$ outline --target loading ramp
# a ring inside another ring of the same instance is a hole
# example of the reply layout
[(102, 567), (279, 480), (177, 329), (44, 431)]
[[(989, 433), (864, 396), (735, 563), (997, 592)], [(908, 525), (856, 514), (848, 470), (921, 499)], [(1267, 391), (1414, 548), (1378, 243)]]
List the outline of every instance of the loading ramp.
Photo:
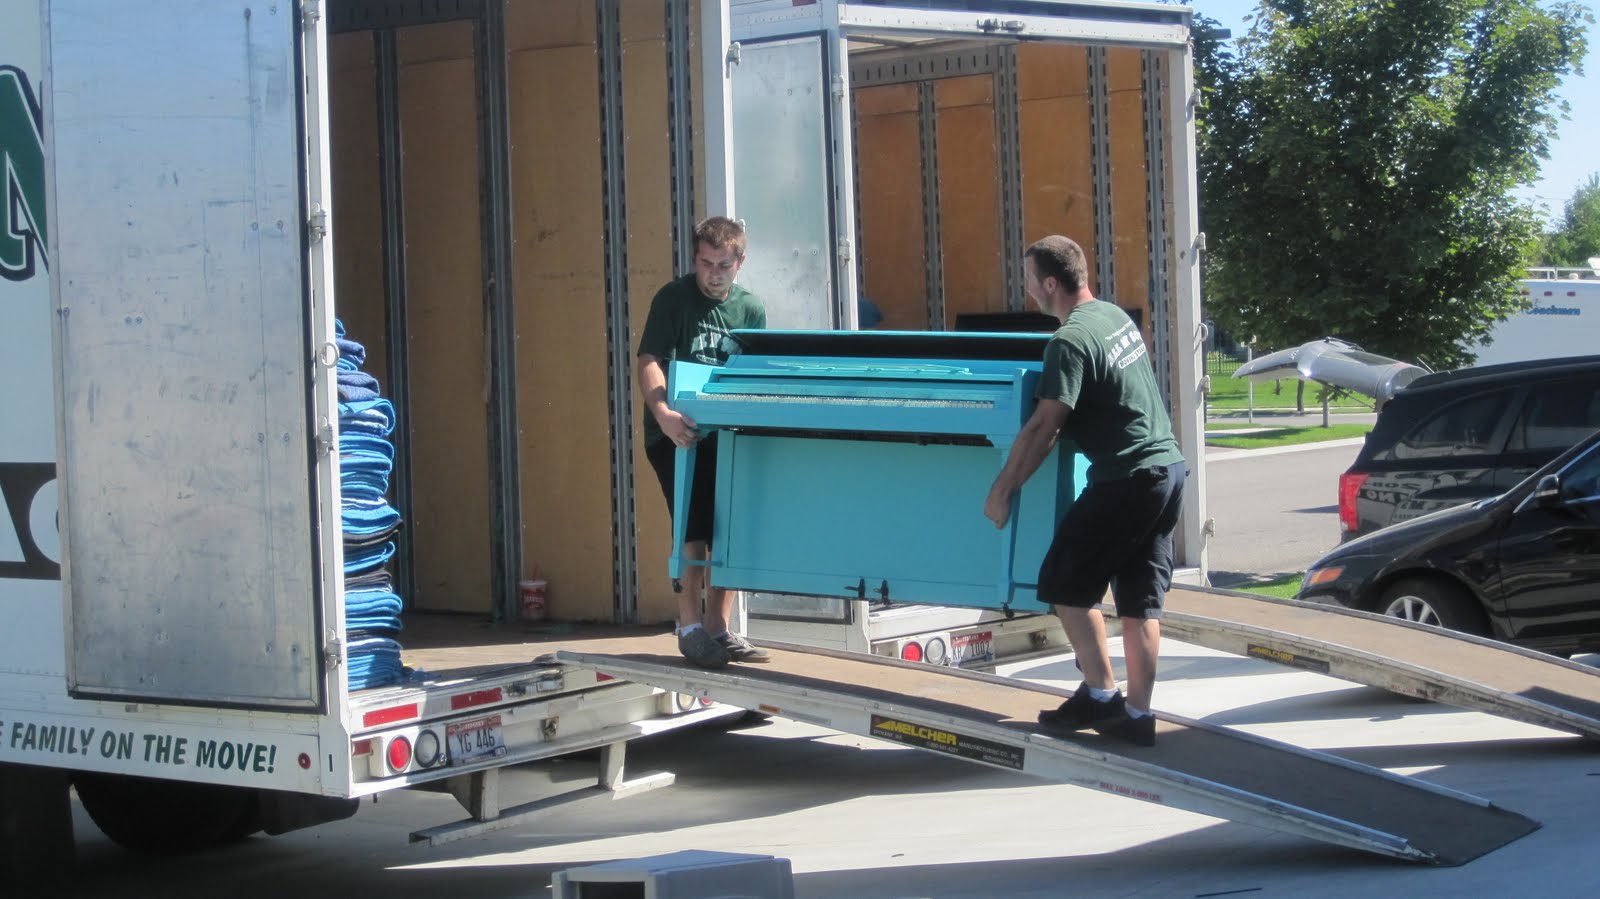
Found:
[(1339, 607), (1175, 584), (1168, 593), (1162, 627), (1165, 636), (1235, 655), (1258, 658), (1405, 695), (1521, 721), (1600, 740), (1600, 671), (1545, 654), (1474, 636)]
[(1038, 710), (1057, 704), (1067, 692), (992, 675), (784, 644), (767, 644), (773, 662), (707, 671), (690, 666), (678, 654), (671, 636), (663, 636), (648, 650), (611, 653), (564, 650), (556, 654), (561, 661), (639, 683), (1009, 770), (1411, 861), (1447, 865), (1461, 864), (1536, 830), (1539, 823), (1482, 799), (1317, 752), (1161, 713), (1155, 747), (1139, 747), (1089, 732), (1068, 740), (1041, 733), (1034, 722)]

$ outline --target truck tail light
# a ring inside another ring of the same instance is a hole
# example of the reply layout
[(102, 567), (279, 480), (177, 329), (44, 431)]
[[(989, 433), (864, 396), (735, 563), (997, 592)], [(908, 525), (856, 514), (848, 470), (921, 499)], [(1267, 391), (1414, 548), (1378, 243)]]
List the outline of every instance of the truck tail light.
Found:
[(418, 734), (414, 749), (414, 755), (418, 764), (425, 768), (435, 767), (443, 758), (443, 747), (438, 733), (432, 730), (423, 730)]
[(412, 758), (412, 746), (410, 740), (403, 736), (397, 736), (388, 743), (386, 754), (387, 761), (390, 768), (394, 773), (401, 773), (410, 765)]
[(1356, 501), (1363, 485), (1370, 476), (1366, 473), (1352, 473), (1348, 472), (1340, 475), (1338, 491), (1338, 512), (1341, 529), (1348, 534), (1358, 530), (1359, 522), (1357, 515)]
[(919, 662), (924, 660), (924, 652), (921, 644), (913, 640), (908, 640), (901, 645), (899, 655), (902, 660), (913, 662)]

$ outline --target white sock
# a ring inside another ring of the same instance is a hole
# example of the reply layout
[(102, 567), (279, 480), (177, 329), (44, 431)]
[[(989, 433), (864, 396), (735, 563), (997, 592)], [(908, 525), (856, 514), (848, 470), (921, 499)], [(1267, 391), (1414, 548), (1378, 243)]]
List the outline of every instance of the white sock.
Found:
[(1129, 705), (1125, 704), (1124, 708), (1129, 718), (1134, 719), (1143, 718), (1152, 714), (1151, 710), (1141, 710)]
[(677, 632), (679, 636), (685, 636), (695, 630), (703, 628), (699, 622), (681, 627)]
[(1090, 685), (1089, 690), (1092, 699), (1099, 702), (1103, 702), (1108, 701), (1118, 694), (1117, 688), (1105, 689), (1094, 687)]

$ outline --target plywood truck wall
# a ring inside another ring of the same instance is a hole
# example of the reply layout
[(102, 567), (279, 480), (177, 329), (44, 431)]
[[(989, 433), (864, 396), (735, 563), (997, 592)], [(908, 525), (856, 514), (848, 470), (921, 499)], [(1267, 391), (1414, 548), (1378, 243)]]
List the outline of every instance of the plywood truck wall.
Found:
[(854, 94), (857, 142), (862, 151), (855, 155), (859, 189), (858, 212), (863, 238), (863, 292), (885, 316), (880, 327), (887, 330), (920, 330), (927, 327), (929, 316), (924, 208), (918, 84), (906, 83), (859, 88)]
[(335, 150), (331, 157), (333, 203), (338, 229), (334, 273), (338, 312), (350, 335), (363, 344), (367, 354), (363, 369), (377, 377), (384, 390), (388, 390), (387, 333), (383, 272), (383, 224), (380, 194), (380, 164), (375, 50), (370, 31), (329, 35), (329, 117)]
[(999, 149), (995, 111), (995, 78), (990, 74), (941, 79), (935, 85), (936, 124), (938, 136), (939, 209), (942, 235), (945, 311), (943, 329), (951, 329), (960, 314), (1004, 311), (1007, 307), (1003, 292), (1005, 263), (1002, 246)]
[[(884, 312), (886, 329), (952, 328), (959, 314), (1029, 308), (1025, 296), (1003, 296), (1007, 250), (1002, 244), (1001, 137), (997, 132), (997, 77), (992, 72), (855, 88), (853, 95), (864, 292)], [(1150, 262), (1143, 56), (1139, 49), (1109, 48), (1100, 80), (1104, 86), (1110, 205), (1109, 222), (1097, 222), (1090, 56), (1084, 47), (1025, 43), (1016, 45), (1018, 142), (1021, 169), (1023, 246), (1052, 232), (1070, 235), (1086, 250), (1092, 279), (1112, 284), (1104, 297), (1140, 314), (1148, 340), (1151, 332), (1149, 301)], [(927, 284), (927, 211), (937, 208), (940, 284)], [(934, 158), (924, 159), (919, 91), (932, 85)], [(1107, 271), (1098, 257), (1096, 225), (1111, 228), (1112, 259)], [(931, 287), (942, 287), (944, 322), (929, 322)], [(932, 166), (934, 186), (926, 185), (923, 171)]]
[(1143, 55), (1138, 49), (1112, 48), (1106, 54), (1109, 101), (1109, 133), (1115, 270), (1110, 298), (1127, 310), (1139, 310), (1146, 340), (1151, 340), (1149, 285), (1151, 269), (1148, 220), (1148, 175), (1144, 120)]
[(1087, 53), (1084, 47), (1033, 44), (1022, 44), (1017, 48), (1021, 167), (1023, 195), (1023, 240), (1029, 243), (1052, 232), (1073, 236), (1087, 253), (1090, 271), (1095, 271), (1094, 210), (1095, 200)]
[(537, 566), (549, 583), (549, 614), (564, 619), (610, 620), (613, 594), (610, 433), (606, 318), (604, 202), (595, 3), (584, 0), (510, 4), (507, 19), (515, 285), (517, 317), (517, 393), (521, 467), (524, 568)]
[(482, 612), (490, 593), (489, 500), (482, 254), (473, 27), (468, 21), (398, 29), (397, 38), (406, 253), (405, 258), (410, 402), (409, 421), (402, 421), (411, 450), (413, 500), (410, 519), (415, 594), (409, 598), (418, 609)]
[[(537, 569), (549, 582), (549, 615), (559, 619), (610, 620), (614, 610), (613, 434), (608, 393), (615, 378), (632, 379), (631, 367), (611, 370), (607, 330), (606, 217), (597, 7), (591, 0), (508, 3), (506, 17), (513, 295), (515, 309), (523, 577)], [(486, 346), (474, 27), (473, 21), (396, 28), (404, 219), (409, 413), (402, 425), (411, 450), (413, 503), (410, 518), (417, 609), (492, 612)], [(655, 290), (675, 273), (665, 0), (626, 0), (620, 5), (624, 181), (612, 187), (625, 192), (627, 284), (614, 286), (629, 308), (629, 362)], [(369, 346), (368, 370), (387, 379), (377, 73), (372, 31), (337, 34), (332, 40), (338, 310), (354, 336)], [(633, 459), (640, 621), (670, 621), (676, 605), (666, 573), (669, 518), (640, 444), (634, 407)]]

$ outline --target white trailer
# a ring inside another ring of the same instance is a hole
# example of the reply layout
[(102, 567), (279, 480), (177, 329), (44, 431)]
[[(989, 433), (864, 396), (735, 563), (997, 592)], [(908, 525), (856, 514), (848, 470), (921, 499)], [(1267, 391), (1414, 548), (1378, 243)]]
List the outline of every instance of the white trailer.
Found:
[[(629, 363), (651, 292), (686, 264), (691, 222), (730, 209), (752, 224), (749, 278), (780, 326), (851, 327), (863, 284), (892, 320), (922, 305), (928, 327), (949, 327), (958, 314), (1021, 311), (1020, 249), (1050, 230), (1078, 234), (1095, 259), (1100, 289), (1138, 312), (1157, 356), (1187, 456), (1201, 459), (1191, 76), (1185, 8), (1143, 3), (1033, 3), (1020, 15), (1004, 0), (871, 4), (648, 0), (461, 0), (453, 4), (335, 2), (2, 0), (0, 107), (6, 223), (0, 235), (0, 479), (8, 513), (0, 525), (0, 812), (7, 862), (42, 862), (69, 847), (68, 782), (112, 837), (150, 849), (186, 848), (348, 816), (362, 796), (446, 780), (477, 822), (498, 817), (494, 773), (505, 764), (606, 746), (599, 785), (620, 789), (626, 740), (738, 711), (560, 662), (553, 652), (625, 652), (631, 626), (659, 628), (673, 617), (664, 509), (642, 463)], [(392, 497), (407, 523), (396, 539), (395, 584), (406, 601), (403, 660), (420, 675), (383, 689), (349, 689), (334, 320), (349, 326), (399, 413)], [(833, 621), (834, 642), (864, 650), (934, 632), (979, 652), (982, 633), (1039, 649), (1045, 625), (923, 619), (894, 633)], [(1186, 567), (1203, 568), (1203, 474), (1194, 474), (1179, 545)], [(552, 625), (517, 621), (517, 583), (537, 571), (549, 581)], [(977, 68), (969, 81), (902, 77), (933, 59)], [(878, 283), (909, 252), (923, 281), (912, 294)], [(911, 173), (920, 199), (895, 212), (895, 179)], [(895, 162), (913, 146), (924, 166)]]
[(1531, 269), (1529, 278), (1521, 282), (1520, 293), (1530, 300), (1530, 307), (1495, 325), (1486, 341), (1475, 348), (1477, 365), (1485, 365), (1593, 354), (1600, 345), (1600, 270), (1573, 268)]

